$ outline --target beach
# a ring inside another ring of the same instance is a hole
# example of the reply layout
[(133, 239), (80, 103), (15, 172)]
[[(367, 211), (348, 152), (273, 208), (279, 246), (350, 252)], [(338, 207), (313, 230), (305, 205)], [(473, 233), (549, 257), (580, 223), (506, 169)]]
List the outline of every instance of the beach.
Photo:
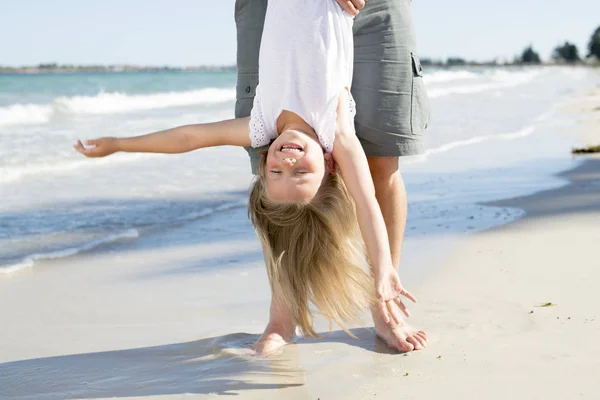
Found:
[[(55, 100), (39, 99), (26, 106), (0, 97), (0, 137), (3, 141), (0, 222), (5, 231), (0, 236), (0, 399), (197, 399), (224, 395), (250, 399), (571, 399), (596, 399), (600, 394), (600, 359), (597, 282), (600, 277), (597, 246), (600, 240), (600, 157), (572, 157), (571, 147), (600, 144), (600, 74), (590, 68), (477, 71), (437, 71), (428, 83), (436, 115), (425, 155), (401, 162), (409, 196), (409, 218), (400, 274), (406, 287), (418, 297), (410, 323), (429, 332), (429, 347), (404, 356), (394, 353), (375, 337), (370, 320), (352, 329), (358, 340), (318, 319), (319, 339), (298, 338), (280, 353), (263, 359), (252, 355), (251, 347), (268, 322), (269, 288), (260, 246), (247, 218), (245, 189), (252, 178), (244, 150), (225, 148), (177, 156), (120, 155), (102, 160), (82, 160), (63, 147), (87, 128), (95, 134), (118, 127), (120, 134), (231, 115), (231, 77), (218, 74), (219, 86), (204, 75), (193, 92), (175, 78), (181, 92), (139, 94), (55, 94)], [(25, 163), (5, 148), (44, 140), (62, 156), (61, 160), (35, 146), (33, 162)], [(223, 98), (198, 104), (189, 99), (214, 92)], [(108, 107), (117, 98), (130, 108), (127, 115)], [(172, 108), (147, 107), (154, 101), (162, 103), (171, 98)]]

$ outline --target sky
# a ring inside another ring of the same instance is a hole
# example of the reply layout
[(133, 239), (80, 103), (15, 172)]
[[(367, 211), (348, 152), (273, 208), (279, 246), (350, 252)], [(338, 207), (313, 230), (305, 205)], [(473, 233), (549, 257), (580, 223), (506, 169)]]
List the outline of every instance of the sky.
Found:
[[(234, 0), (30, 0), (26, 1), (0, 0), (0, 66), (17, 66), (56, 62), (60, 64), (120, 64), (185, 66), (200, 65), (235, 65), (236, 39), (234, 16)], [(474, 60), (511, 59), (531, 43), (543, 59), (549, 59), (553, 48), (567, 40), (577, 45), (581, 54), (587, 54), (587, 43), (592, 33), (600, 24), (600, 0), (413, 0), (412, 5), (419, 55), (423, 58), (443, 59), (456, 56)]]

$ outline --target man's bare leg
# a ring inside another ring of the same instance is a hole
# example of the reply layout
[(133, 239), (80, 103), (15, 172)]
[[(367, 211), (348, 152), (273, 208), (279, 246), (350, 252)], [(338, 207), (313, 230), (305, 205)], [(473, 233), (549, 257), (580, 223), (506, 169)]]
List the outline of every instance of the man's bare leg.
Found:
[[(407, 198), (405, 186), (399, 170), (397, 157), (374, 157), (368, 159), (377, 197), (386, 226), (389, 239), (393, 264), (399, 267), (407, 215)], [(427, 342), (426, 333), (410, 326), (404, 322), (392, 327), (384, 322), (379, 312), (374, 307), (371, 311), (373, 318), (376, 333), (383, 340), (387, 342), (388, 346), (395, 348), (401, 352), (408, 352), (414, 350), (419, 350), (426, 346)]]
[(291, 315), (287, 309), (284, 302), (280, 300), (272, 293), (271, 301), (269, 322), (262, 335), (258, 341), (254, 344), (253, 348), (258, 355), (267, 355), (276, 352), (291, 341), (295, 334), (296, 327), (292, 320)]

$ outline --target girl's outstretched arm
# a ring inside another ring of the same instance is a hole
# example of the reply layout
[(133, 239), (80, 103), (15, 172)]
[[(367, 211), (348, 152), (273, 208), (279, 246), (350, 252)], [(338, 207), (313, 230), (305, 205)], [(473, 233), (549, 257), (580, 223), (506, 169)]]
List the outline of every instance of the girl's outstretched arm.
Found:
[(107, 137), (85, 141), (85, 145), (94, 147), (86, 148), (80, 140), (73, 148), (88, 157), (103, 157), (118, 152), (179, 153), (183, 153), (202, 148), (225, 145), (244, 146), (250, 146), (249, 127), (249, 117), (210, 123), (187, 125), (139, 136), (121, 138)]
[(386, 228), (380, 208), (375, 195), (375, 191), (366, 156), (352, 126), (353, 121), (349, 118), (349, 95), (345, 89), (339, 100), (337, 125), (333, 153), (333, 158), (339, 167), (347, 188), (355, 203), (359, 225), (374, 274), (379, 311), (386, 322), (401, 322), (397, 311), (398, 307), (408, 316), (408, 311), (398, 296), (402, 295), (413, 301), (416, 299), (406, 290), (402, 286), (396, 270), (392, 263), (388, 237)]

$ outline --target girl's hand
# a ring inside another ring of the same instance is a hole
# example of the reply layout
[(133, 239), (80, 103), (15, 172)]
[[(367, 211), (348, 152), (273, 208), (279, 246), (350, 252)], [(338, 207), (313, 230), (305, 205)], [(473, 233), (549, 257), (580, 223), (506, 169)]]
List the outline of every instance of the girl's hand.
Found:
[(416, 303), (416, 298), (402, 286), (397, 272), (392, 266), (385, 268), (380, 268), (375, 277), (375, 284), (376, 294), (378, 301), (378, 309), (386, 323), (392, 323), (399, 324), (402, 320), (397, 308), (399, 307), (406, 317), (410, 317), (410, 313), (400, 297), (403, 296)]
[(339, 5), (349, 14), (352, 16), (356, 16), (359, 12), (360, 9), (364, 8), (365, 5), (367, 0), (336, 0)]
[(118, 151), (116, 143), (116, 139), (111, 137), (105, 137), (101, 138), (92, 140), (86, 140), (85, 142), (86, 146), (95, 146), (90, 148), (85, 148), (80, 140), (78, 140), (76, 145), (74, 145), (74, 149), (87, 157), (93, 158), (98, 157), (102, 157), (107, 156), (114, 153)]

